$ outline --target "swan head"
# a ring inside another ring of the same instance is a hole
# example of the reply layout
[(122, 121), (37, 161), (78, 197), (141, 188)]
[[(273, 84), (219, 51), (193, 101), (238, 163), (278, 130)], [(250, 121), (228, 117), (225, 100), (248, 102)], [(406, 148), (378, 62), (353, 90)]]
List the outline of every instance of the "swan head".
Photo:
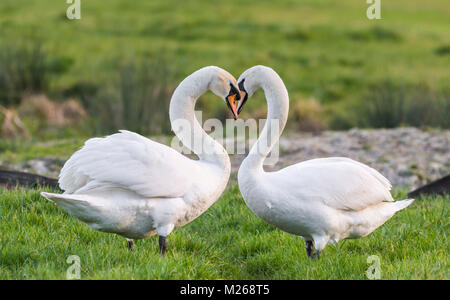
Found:
[(224, 70), (220, 68), (216, 67), (211, 67), (212, 72), (213, 72), (211, 81), (209, 85), (209, 89), (215, 94), (225, 100), (226, 103), (232, 113), (235, 120), (238, 118), (237, 106), (239, 101), (241, 98), (241, 94), (236, 80), (231, 74)]
[(240, 92), (241, 100), (238, 106), (238, 115), (241, 111), (248, 98), (252, 96), (256, 90), (260, 88), (265, 80), (270, 80), (269, 75), (276, 74), (274, 70), (268, 67), (260, 65), (258, 65), (248, 69), (242, 73), (238, 80), (238, 85)]

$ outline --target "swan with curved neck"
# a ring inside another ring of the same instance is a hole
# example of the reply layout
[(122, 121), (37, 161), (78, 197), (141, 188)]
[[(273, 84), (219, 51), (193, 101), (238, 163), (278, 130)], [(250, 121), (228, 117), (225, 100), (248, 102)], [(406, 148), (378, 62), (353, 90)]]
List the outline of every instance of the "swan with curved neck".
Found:
[(163, 255), (166, 250), (166, 236), (175, 228), (188, 223), (196, 218), (209, 208), (219, 197), (225, 188), (230, 175), (230, 160), (224, 148), (217, 142), (206, 134), (195, 117), (194, 109), (197, 99), (204, 93), (209, 90), (225, 100), (236, 119), (237, 117), (236, 103), (240, 96), (236, 80), (227, 72), (220, 68), (211, 66), (203, 68), (195, 72), (182, 81), (173, 94), (170, 105), (170, 120), (177, 137), (198, 156), (199, 160), (190, 159), (171, 148), (135, 133), (123, 130), (118, 133), (102, 138), (92, 138), (66, 162), (60, 173), (59, 182), (64, 194), (40, 193), (45, 197), (92, 228), (100, 231), (118, 234), (127, 238), (129, 247), (133, 247), (133, 240), (148, 237), (158, 233), (160, 250)]
[(238, 107), (238, 114), (247, 100), (259, 87), (264, 90), (268, 106), (268, 116), (266, 124), (260, 136), (239, 168), (238, 175), (239, 188), (248, 207), (260, 218), (286, 232), (300, 236), (305, 240), (307, 255), (312, 258), (319, 257), (326, 245), (348, 238), (359, 238), (367, 235), (383, 224), (397, 212), (411, 204), (414, 199), (409, 199), (395, 202), (390, 193), (391, 185), (385, 177), (370, 167), (359, 162), (343, 157), (335, 157), (314, 159), (295, 164), (274, 172), (264, 172), (263, 162), (279, 138), (287, 120), (289, 105), (288, 93), (282, 80), (273, 69), (263, 66), (255, 66), (244, 72), (238, 80), (242, 99)]

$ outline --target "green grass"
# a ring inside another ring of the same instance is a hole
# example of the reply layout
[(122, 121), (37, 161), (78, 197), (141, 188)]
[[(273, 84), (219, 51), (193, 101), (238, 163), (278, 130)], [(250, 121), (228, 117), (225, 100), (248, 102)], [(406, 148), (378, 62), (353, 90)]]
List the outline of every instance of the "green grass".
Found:
[[(366, 279), (365, 273), (369, 265), (367, 258), (371, 255), (378, 255), (381, 261), (381, 279), (450, 279), (447, 264), (449, 249), (447, 238), (449, 227), (448, 205), (449, 197), (431, 197), (418, 200), (405, 210), (401, 211), (379, 229), (363, 239), (343, 241), (336, 246), (327, 246), (320, 260), (309, 260), (306, 256), (302, 239), (286, 233), (268, 225), (256, 217), (245, 205), (236, 186), (228, 189), (218, 202), (196, 220), (181, 228), (176, 229), (168, 238), (168, 254), (164, 257), (159, 256), (157, 237), (137, 241), (135, 251), (130, 251), (126, 248), (125, 239), (115, 235), (102, 233), (92, 230), (39, 195), (39, 190), (0, 190), (0, 279), (66, 279), (66, 269), (70, 266), (65, 260), (71, 255), (77, 255), (81, 258), (81, 279)], [(399, 199), (406, 196), (400, 191), (395, 197)]]
[[(57, 97), (84, 85), (99, 85), (101, 92), (106, 89), (104, 82), (112, 82), (119, 72), (121, 63), (159, 60), (163, 57), (177, 71), (175, 83), (199, 68), (208, 65), (219, 65), (237, 76), (252, 65), (261, 64), (273, 67), (285, 81), (293, 102), (312, 97), (318, 100), (326, 109), (324, 116), (331, 128), (346, 128), (365, 125), (356, 118), (362, 113), (357, 108), (367, 103), (367, 94), (384, 82), (388, 82), (399, 88), (429, 87), (432, 95), (439, 95), (448, 85), (450, 78), (450, 23), (448, 19), (450, 8), (446, 0), (436, 0), (425, 3), (420, 0), (383, 1), (381, 20), (368, 20), (366, 16), (367, 2), (359, 0), (336, 1), (332, 0), (303, 0), (255, 1), (243, 0), (215, 1), (203, 0), (189, 1), (180, 5), (177, 0), (131, 2), (126, 0), (98, 0), (82, 1), (82, 20), (70, 21), (64, 16), (68, 5), (63, 1), (44, 0), (31, 2), (26, 0), (2, 0), (0, 4), (0, 44), (4, 47), (37, 39), (48, 52), (51, 68), (57, 71), (50, 80), (49, 93)], [(215, 116), (226, 109), (221, 101), (207, 100), (202, 108), (208, 117)], [(253, 112), (265, 104), (262, 96), (246, 104), (246, 112)], [(206, 99), (215, 98), (210, 93)]]
[(47, 156), (57, 158), (66, 159), (83, 145), (88, 138), (87, 136), (83, 138), (66, 138), (58, 140), (45, 141), (27, 140), (8, 140), (0, 139), (0, 162), (17, 163)]

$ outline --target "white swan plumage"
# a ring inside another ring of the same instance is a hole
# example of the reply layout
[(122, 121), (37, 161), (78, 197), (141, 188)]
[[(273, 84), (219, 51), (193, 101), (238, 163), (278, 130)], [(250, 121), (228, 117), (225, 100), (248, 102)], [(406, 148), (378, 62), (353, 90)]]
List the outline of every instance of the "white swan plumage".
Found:
[[(278, 140), (287, 120), (289, 105), (288, 93), (282, 80), (273, 69), (263, 66), (255, 66), (244, 72), (238, 79), (242, 100), (238, 107), (238, 114), (247, 100), (257, 89), (263, 88), (268, 105), (268, 117), (260, 136), (239, 168), (238, 177), (239, 188), (246, 204), (258, 217), (284, 231), (300, 236), (305, 240), (308, 257), (318, 257), (325, 246), (330, 243), (336, 243), (342, 239), (364, 237), (383, 224), (397, 212), (411, 204), (413, 199), (394, 201), (390, 193), (391, 183), (376, 170), (362, 163), (343, 157), (318, 158), (295, 164), (274, 172), (265, 172), (263, 168), (264, 160)], [(317, 250), (313, 254), (313, 247)]]
[(127, 238), (129, 247), (133, 246), (133, 239), (140, 239), (156, 234), (160, 236), (159, 244), (161, 253), (166, 251), (166, 236), (175, 228), (190, 222), (207, 210), (219, 197), (225, 188), (230, 175), (230, 160), (224, 148), (203, 130), (195, 117), (194, 110), (196, 100), (208, 89), (225, 100), (237, 119), (236, 102), (240, 97), (236, 81), (231, 74), (218, 67), (210, 66), (198, 70), (182, 81), (173, 94), (170, 104), (170, 118), (173, 130), (184, 146), (190, 149), (198, 156), (199, 160), (190, 159), (171, 148), (135, 133), (124, 130), (106, 137), (89, 139), (80, 150), (74, 153), (62, 168), (59, 178), (59, 186), (65, 193), (61, 194), (41, 192), (43, 196), (96, 230), (118, 234)]

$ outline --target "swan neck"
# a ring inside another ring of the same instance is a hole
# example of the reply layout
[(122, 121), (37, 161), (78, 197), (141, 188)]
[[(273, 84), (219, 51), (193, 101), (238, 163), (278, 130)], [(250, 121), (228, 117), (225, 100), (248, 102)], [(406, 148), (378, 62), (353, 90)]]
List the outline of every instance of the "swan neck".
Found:
[(268, 107), (267, 119), (263, 129), (257, 141), (253, 146), (246, 159), (248, 164), (254, 169), (263, 170), (264, 159), (269, 155), (273, 148), (278, 142), (287, 121), (289, 106), (289, 100), (288, 93), (284, 84), (278, 74), (271, 70), (272, 71), (267, 71), (259, 77), (260, 79), (259, 85), (264, 91)]
[(197, 99), (209, 89), (209, 84), (212, 79), (212, 73), (205, 69), (201, 69), (184, 79), (176, 89), (171, 99), (169, 113), (172, 129), (177, 137), (182, 143), (186, 147), (198, 156), (200, 160), (210, 162), (225, 167), (230, 164), (228, 155), (222, 146), (205, 132), (195, 116), (195, 106)]

